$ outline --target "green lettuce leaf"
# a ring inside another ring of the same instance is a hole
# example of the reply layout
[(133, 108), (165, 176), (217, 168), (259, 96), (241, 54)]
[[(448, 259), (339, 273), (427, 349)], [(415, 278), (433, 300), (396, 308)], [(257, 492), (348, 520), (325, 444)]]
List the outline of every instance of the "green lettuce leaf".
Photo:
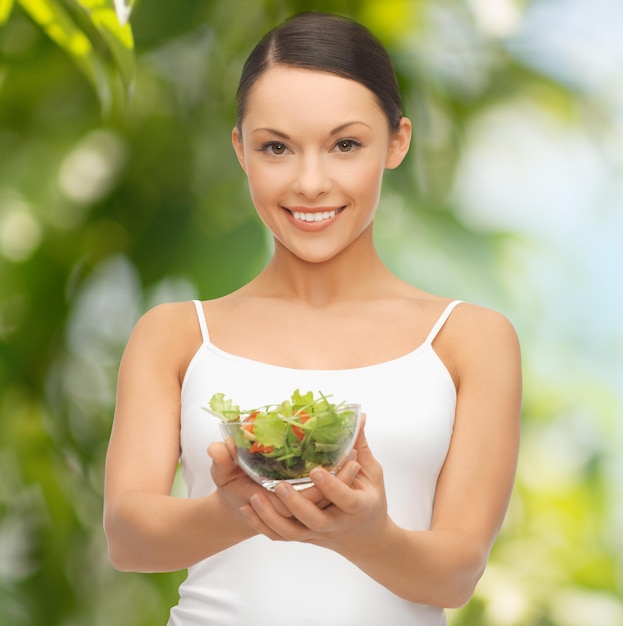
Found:
[(307, 407), (314, 404), (314, 396), (312, 390), (302, 395), (299, 389), (298, 389), (293, 392), (291, 399), (292, 404), (295, 410), (299, 410), (302, 408)]
[(232, 400), (226, 399), (223, 393), (215, 393), (210, 400), (209, 405), (212, 411), (218, 415), (226, 421), (236, 421), (239, 417), (241, 411), (239, 406), (233, 404)]
[(280, 448), (284, 447), (288, 428), (288, 424), (280, 418), (277, 412), (271, 410), (271, 412), (258, 414), (254, 422), (254, 435), (259, 444), (266, 446), (273, 446), (276, 448)]

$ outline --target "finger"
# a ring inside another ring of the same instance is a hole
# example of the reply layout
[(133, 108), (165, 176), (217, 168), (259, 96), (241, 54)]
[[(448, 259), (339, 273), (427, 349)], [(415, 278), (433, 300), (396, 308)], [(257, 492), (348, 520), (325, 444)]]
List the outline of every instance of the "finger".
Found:
[(358, 452), (364, 447), (369, 449), (367, 444), (367, 440), (365, 432), (365, 428), (367, 419), (366, 413), (362, 413), (361, 418), (361, 422), (360, 426), (355, 443), (354, 448)]
[(207, 449), (207, 453), (215, 464), (225, 467), (235, 465), (235, 460), (226, 444), (221, 442), (213, 442)]
[(237, 477), (245, 477), (249, 483), (257, 486), (257, 483), (251, 480), (251, 479), (238, 464), (235, 448), (230, 447), (227, 443), (216, 442), (207, 447), (207, 452), (213, 462), (212, 469), (213, 474), (216, 472), (218, 476), (223, 476), (231, 474)]
[[(319, 511), (325, 509), (333, 503), (344, 512), (349, 512), (357, 509), (357, 494), (353, 492), (352, 485), (359, 474), (362, 466), (356, 459), (363, 453), (364, 458), (370, 463), (376, 463), (368, 447), (364, 429), (366, 416), (362, 413), (362, 420), (355, 447), (351, 452), (346, 463), (335, 476), (323, 469), (319, 468), (314, 469), (311, 476), (315, 486), (302, 492), (304, 499), (314, 503)], [(278, 492), (282, 497), (282, 501), (296, 518), (310, 528), (319, 528), (326, 523), (326, 519), (316, 515), (312, 509), (302, 504), (299, 498), (290, 498), (286, 497), (292, 492), (284, 490)]]
[(219, 442), (211, 444), (208, 448), (207, 451), (212, 460), (211, 474), (215, 484), (219, 487), (224, 485), (231, 481), (234, 477), (239, 476), (241, 471), (225, 444)]
[[(232, 457), (231, 450), (226, 444), (219, 442), (215, 442), (208, 447), (207, 451), (213, 462), (211, 469), (212, 479), (217, 487), (222, 488), (229, 486), (235, 482), (239, 485), (238, 490), (238, 498), (247, 501), (253, 493), (262, 492), (263, 488), (249, 478), (245, 472), (238, 465), (236, 459)], [(276, 496), (267, 494), (271, 499), (273, 505), (279, 514), (285, 517), (290, 517), (291, 513), (279, 500)], [(318, 498), (322, 497), (318, 494)]]
[(352, 467), (349, 467), (349, 465), (357, 461), (358, 452), (354, 447), (347, 457), (343, 461), (343, 463), (340, 468), (336, 475), (344, 482), (352, 482), (354, 477), (352, 474)]
[(365, 431), (366, 419), (365, 414), (362, 414), (362, 423), (354, 447), (357, 453), (357, 458), (363, 467), (367, 469), (377, 464), (377, 461), (373, 455), (368, 443)]
[[(279, 484), (275, 490), (276, 494), (284, 505), (288, 508), (292, 515), (306, 531), (321, 532), (327, 532), (333, 528), (334, 522), (334, 507), (319, 508), (317, 505), (305, 498), (288, 484)], [(273, 528), (286, 535), (289, 539), (294, 539), (301, 540), (298, 535), (294, 536), (288, 533), (297, 531), (298, 526), (292, 529), (289, 527), (277, 528), (272, 523), (267, 522)], [(345, 485), (338, 479), (324, 470), (320, 470), (330, 476), (331, 479), (341, 484), (346, 489), (350, 488)], [(307, 533), (304, 538), (308, 538), (311, 536)]]
[[(356, 450), (353, 450), (348, 457), (349, 460), (344, 464), (336, 475), (336, 477), (346, 485), (351, 486), (359, 471), (360, 467), (356, 460), (357, 455)], [(307, 499), (315, 503), (317, 507), (323, 509), (333, 504), (323, 496), (323, 495), (314, 485), (304, 490), (302, 493)]]
[[(303, 541), (309, 537), (310, 531), (296, 520), (290, 517), (284, 517), (279, 514), (271, 504), (271, 502), (262, 494), (254, 494), (250, 500), (252, 512), (247, 519), (254, 529), (271, 538), (275, 539), (293, 541)], [(287, 490), (294, 493), (302, 499), (301, 495), (297, 492), (288, 484), (283, 483), (276, 488), (280, 491)], [(311, 508), (316, 508), (313, 504), (308, 501), (304, 500)]]
[[(355, 513), (360, 509), (361, 490), (353, 487), (341, 481), (322, 468), (316, 468), (309, 474), (318, 490), (322, 493), (325, 499), (329, 501), (342, 512), (349, 514)], [(351, 471), (357, 470), (353, 478), (359, 475), (361, 468), (357, 462)], [(292, 511), (297, 518), (301, 519), (296, 511)]]
[(239, 509), (240, 514), (242, 515), (252, 529), (258, 533), (263, 535), (274, 541), (282, 541), (283, 537), (274, 532), (271, 528), (266, 525), (255, 511), (251, 505), (245, 505)]

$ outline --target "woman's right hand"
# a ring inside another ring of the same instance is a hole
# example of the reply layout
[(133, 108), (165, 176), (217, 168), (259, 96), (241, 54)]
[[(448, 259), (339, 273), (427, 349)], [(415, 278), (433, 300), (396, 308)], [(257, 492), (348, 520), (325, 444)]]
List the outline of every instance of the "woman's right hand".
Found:
[[(237, 514), (239, 509), (249, 502), (252, 495), (258, 491), (264, 492), (263, 488), (251, 479), (247, 475), (237, 464), (235, 450), (230, 443), (215, 442), (208, 447), (207, 451), (212, 460), (211, 476), (222, 497), (229, 508)], [(278, 500), (273, 494), (266, 494), (271, 500), (274, 506), (277, 506)], [(290, 513), (282, 506), (277, 509), (282, 516)]]
[[(248, 504), (252, 495), (259, 492), (268, 497), (276, 511), (284, 517), (291, 517), (291, 513), (278, 497), (253, 481), (237, 464), (235, 448), (231, 444), (216, 442), (210, 445), (207, 451), (213, 462), (211, 470), (212, 478), (228, 506), (237, 513), (240, 508)], [(350, 486), (357, 473), (352, 471), (357, 454), (353, 452), (346, 463), (337, 475), (344, 483)], [(317, 488), (313, 486), (302, 491), (301, 494), (320, 508), (325, 508), (330, 505)]]

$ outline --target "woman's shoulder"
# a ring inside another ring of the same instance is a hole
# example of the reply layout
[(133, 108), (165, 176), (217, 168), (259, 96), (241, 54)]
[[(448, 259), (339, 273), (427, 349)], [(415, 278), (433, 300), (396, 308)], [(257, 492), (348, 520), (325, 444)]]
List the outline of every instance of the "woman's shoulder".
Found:
[(445, 330), (444, 343), (453, 347), (452, 351), (455, 364), (462, 370), (477, 370), (483, 367), (500, 367), (504, 364), (519, 363), (520, 359), (520, 347), (517, 333), (509, 318), (502, 313), (494, 309), (467, 302), (462, 302), (453, 311)]
[(483, 347), (487, 345), (495, 347), (498, 343), (507, 344), (517, 342), (516, 332), (509, 318), (499, 311), (472, 302), (424, 291), (401, 280), (395, 290), (397, 309), (403, 313), (395, 318), (404, 320), (407, 329), (411, 323), (416, 333), (432, 331), (436, 326), (438, 330), (436, 343), (439, 347), (444, 346), (446, 351), (455, 356), (459, 351), (469, 353), (479, 346)]
[(147, 310), (138, 320), (128, 340), (121, 363), (121, 372), (124, 377), (138, 371), (149, 371), (166, 379), (173, 376), (181, 383), (188, 365), (203, 343), (200, 317), (201, 311), (198, 311), (193, 301), (160, 303)]
[(510, 323), (505, 316), (493, 309), (487, 308), (471, 302), (456, 298), (425, 291), (401, 280), (399, 284), (400, 289), (396, 291), (397, 296), (396, 301), (403, 302), (410, 316), (419, 316), (429, 321), (435, 321), (442, 317), (447, 316), (446, 327), (458, 330), (477, 330), (481, 328), (486, 329), (491, 323), (495, 326), (506, 325), (510, 327)]
[(161, 334), (164, 329), (170, 330), (175, 329), (181, 331), (194, 325), (197, 330), (197, 314), (195, 306), (191, 300), (184, 302), (168, 302), (158, 304), (147, 310), (139, 319), (135, 327), (135, 332)]
[(190, 359), (201, 343), (201, 333), (196, 310), (193, 302), (160, 303), (146, 311), (137, 322), (129, 339), (125, 354), (135, 355), (143, 359), (161, 359), (180, 367)]
[(516, 332), (512, 323), (509, 318), (497, 310), (469, 302), (459, 301), (461, 305), (456, 307), (456, 313), (453, 314), (455, 326), (468, 337), (476, 338), (476, 340), (490, 337), (503, 336), (516, 337)]
[[(519, 345), (517, 334), (511, 321), (499, 311), (466, 301), (449, 299), (435, 299), (428, 300), (428, 305), (436, 310), (435, 316), (443, 317), (445, 311), (450, 311), (434, 340), (435, 350), (443, 361), (457, 383), (467, 372), (477, 371), (506, 363), (517, 363), (520, 358)], [(454, 307), (450, 308), (455, 303)]]

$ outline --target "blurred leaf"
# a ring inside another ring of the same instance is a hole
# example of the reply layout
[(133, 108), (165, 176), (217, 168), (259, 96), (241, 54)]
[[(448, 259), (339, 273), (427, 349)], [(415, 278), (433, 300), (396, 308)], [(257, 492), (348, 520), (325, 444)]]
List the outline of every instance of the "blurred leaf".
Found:
[(85, 12), (97, 30), (108, 49), (117, 67), (127, 93), (131, 90), (134, 80), (135, 73), (134, 50), (134, 44), (132, 30), (128, 23), (122, 24), (119, 14), (115, 12), (115, 7), (112, 0), (73, 0), (73, 2)]
[(386, 46), (393, 40), (412, 32), (413, 24), (418, 22), (420, 14), (424, 11), (426, 4), (421, 2), (411, 2), (407, 0), (387, 0), (382, 3), (372, 0), (367, 0), (362, 7), (358, 19), (373, 30), (375, 36), (382, 40)]
[(0, 26), (7, 21), (11, 13), (12, 7), (13, 9), (14, 0), (0, 0)]
[(118, 18), (121, 25), (124, 26), (128, 23), (132, 11), (136, 2), (135, 0), (114, 0), (114, 4), (116, 13)]
[(20, 4), (33, 20), (41, 26), (51, 39), (68, 52), (81, 70), (94, 86), (102, 102), (107, 103), (110, 96), (103, 65), (86, 34), (80, 29), (65, 8), (56, 0), (18, 0)]
[[(49, 37), (68, 53), (95, 88), (101, 103), (106, 111), (110, 109), (115, 90), (114, 85), (115, 73), (119, 76), (123, 85), (125, 97), (128, 97), (132, 89), (135, 73), (134, 44), (132, 30), (129, 24), (122, 25), (115, 11), (114, 0), (17, 0), (35, 22), (39, 24)], [(8, 7), (0, 4), (0, 17), (10, 9), (11, 0)], [(71, 10), (72, 6), (80, 13), (72, 15)], [(79, 23), (81, 16), (85, 18), (83, 24)], [(111, 64), (117, 70), (111, 73)], [(8, 0), (0, 0), (1, 4)]]

